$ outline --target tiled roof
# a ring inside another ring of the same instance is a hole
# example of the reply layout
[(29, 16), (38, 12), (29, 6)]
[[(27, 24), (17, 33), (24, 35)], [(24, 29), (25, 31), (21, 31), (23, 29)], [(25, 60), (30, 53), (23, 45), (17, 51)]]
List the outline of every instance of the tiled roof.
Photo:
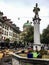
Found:
[(13, 28), (14, 30), (18, 32), (19, 30), (20, 32), (19, 27), (16, 27), (16, 25), (13, 25), (11, 19), (7, 19), (6, 15), (5, 17), (4, 15), (1, 19), (0, 17), (1, 22), (2, 22)]

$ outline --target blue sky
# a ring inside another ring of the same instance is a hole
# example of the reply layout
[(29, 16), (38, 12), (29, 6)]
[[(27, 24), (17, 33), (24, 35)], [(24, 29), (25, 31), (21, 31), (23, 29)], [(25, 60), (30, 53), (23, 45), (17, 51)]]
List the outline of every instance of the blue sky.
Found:
[[(4, 14), (6, 16), (12, 20), (14, 24), (15, 23), (18, 27), (19, 26), (21, 30), (23, 29), (23, 25), (28, 19), (31, 23), (33, 16), (34, 18), (33, 8), (34, 8), (36, 3), (38, 3), (38, 5), (40, 9), (39, 15), (41, 19), (40, 30), (41, 34), (44, 28), (46, 28), (49, 23), (49, 0), (0, 0), (0, 12), (1, 10)], [(18, 17), (20, 17), (20, 20), (18, 20)], [(33, 24), (32, 23), (32, 25), (33, 25)]]

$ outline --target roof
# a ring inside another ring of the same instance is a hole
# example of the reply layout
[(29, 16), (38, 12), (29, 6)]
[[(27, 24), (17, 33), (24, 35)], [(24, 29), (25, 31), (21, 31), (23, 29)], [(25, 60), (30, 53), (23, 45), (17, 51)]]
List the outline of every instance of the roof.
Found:
[(23, 27), (31, 26), (31, 22), (27, 21), (28, 22), (24, 23)]
[(19, 33), (20, 32), (19, 27), (18, 27), (15, 25), (13, 25), (11, 20), (9, 18), (8, 20), (6, 16), (5, 16), (1, 18), (0, 19), (1, 22), (6, 24), (12, 28)]
[(3, 12), (0, 11), (0, 14), (3, 15)]

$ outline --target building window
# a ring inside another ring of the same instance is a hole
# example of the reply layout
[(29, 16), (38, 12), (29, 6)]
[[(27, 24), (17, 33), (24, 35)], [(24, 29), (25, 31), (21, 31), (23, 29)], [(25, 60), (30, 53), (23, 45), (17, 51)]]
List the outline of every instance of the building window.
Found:
[(4, 41), (6, 39), (4, 36)]
[(12, 28), (10, 27), (11, 32), (12, 30)]
[(4, 24), (2, 26), (4, 29)]
[(8, 27), (6, 27), (6, 30), (8, 30)]
[(5, 34), (6, 36), (6, 32), (5, 30)]
[(9, 32), (9, 35), (12, 36), (12, 32)]
[(3, 40), (3, 35), (2, 38)]
[(2, 23), (0, 21), (0, 26), (2, 26)]
[(4, 31), (2, 29), (2, 35)]
[(2, 31), (1, 27), (0, 30), (1, 31)]
[(7, 31), (7, 35), (8, 37), (8, 33)]

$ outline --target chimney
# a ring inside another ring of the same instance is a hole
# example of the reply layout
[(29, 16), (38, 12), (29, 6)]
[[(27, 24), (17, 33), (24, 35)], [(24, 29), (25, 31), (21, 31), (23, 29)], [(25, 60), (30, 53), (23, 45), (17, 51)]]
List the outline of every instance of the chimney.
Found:
[(9, 22), (12, 24), (12, 21)]
[(3, 15), (3, 12), (0, 11), (0, 17), (4, 16)]
[(4, 18), (2, 19), (7, 20), (7, 17), (5, 16), (2, 17)]

